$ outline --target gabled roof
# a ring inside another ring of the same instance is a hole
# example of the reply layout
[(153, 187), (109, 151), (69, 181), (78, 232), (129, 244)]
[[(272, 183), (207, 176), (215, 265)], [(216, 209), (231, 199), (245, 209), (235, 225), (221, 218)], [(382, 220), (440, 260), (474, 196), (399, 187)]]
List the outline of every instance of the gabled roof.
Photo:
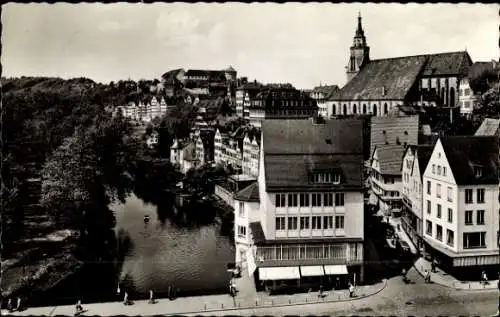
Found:
[(380, 145), (375, 147), (372, 157), (376, 151), (380, 169), (380, 173), (384, 175), (401, 175), (401, 163), (403, 159), (405, 152), (405, 147), (402, 145)]
[(469, 71), (469, 67), (472, 65), (472, 61), (469, 55), (466, 51), (460, 51), (456, 52), (451, 52), (434, 54), (428, 55), (428, 60), (423, 71), (422, 76), (437, 76), (452, 75), (467, 76)]
[(414, 116), (394, 117), (387, 117), (373, 116), (371, 119), (370, 142), (370, 152), (373, 153), (375, 146), (384, 145), (397, 145), (398, 141), (402, 145), (406, 144), (409, 145), (413, 145), (418, 144), (419, 124), (419, 115)]
[[(417, 159), (419, 166), (420, 177), (421, 176), (422, 176), (428, 163), (434, 147), (434, 145), (424, 144), (426, 145), (411, 145), (407, 147), (402, 157), (406, 156), (407, 151), (412, 150)], [(400, 164), (404, 164), (403, 160)], [(414, 168), (413, 166), (412, 169)]]
[(259, 189), (258, 184), (259, 183), (255, 182), (241, 190), (234, 195), (234, 199), (239, 201), (254, 202), (258, 202), (260, 201), (259, 194)]
[(337, 93), (341, 90), (340, 89), (338, 86), (339, 85), (323, 85), (325, 86), (320, 86), (314, 87), (311, 93), (320, 93), (324, 94), (325, 98), (328, 99), (332, 97)]
[(477, 130), (475, 134), (475, 136), (492, 136), (497, 135), (499, 134), (500, 124), (500, 119), (487, 118), (486, 117)]
[[(443, 148), (457, 185), (494, 184), (498, 184), (498, 156), (499, 150), (498, 137), (488, 136), (448, 136), (450, 137), (440, 138)], [(482, 167), (482, 176), (478, 178), (475, 176), (474, 165)]]
[(425, 56), (412, 56), (410, 57), (404, 57), (373, 60), (361, 69), (359, 73), (346, 84), (340, 91), (339, 95), (334, 97), (337, 100), (404, 100), (424, 66), (427, 59)]
[[(316, 124), (311, 120), (265, 120), (262, 125), (262, 131), (264, 143), (264, 166), (266, 186), (266, 191), (292, 190), (303, 191), (333, 189), (356, 190), (362, 187), (363, 145), (363, 121), (352, 120), (328, 120), (323, 124)], [(311, 173), (322, 170), (335, 171), (341, 175), (342, 182), (338, 185), (330, 184), (315, 184), (311, 182)]]

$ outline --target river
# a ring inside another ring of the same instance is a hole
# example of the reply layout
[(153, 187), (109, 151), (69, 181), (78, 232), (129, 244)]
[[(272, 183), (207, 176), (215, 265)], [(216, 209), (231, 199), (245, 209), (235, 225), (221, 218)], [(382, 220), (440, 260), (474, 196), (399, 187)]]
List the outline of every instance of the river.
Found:
[[(210, 223), (202, 225), (173, 214), (169, 202), (160, 208), (152, 204), (146, 203), (132, 193), (123, 204), (110, 205), (110, 209), (114, 211), (116, 219), (115, 233), (119, 242), (125, 237), (130, 241), (121, 251), (123, 262), (117, 266), (110, 262), (85, 264), (83, 269), (44, 294), (38, 294), (30, 301), (33, 306), (68, 304), (75, 303), (79, 297), (84, 303), (122, 300), (124, 291), (128, 292), (130, 300), (148, 298), (150, 289), (159, 297), (166, 296), (170, 285), (178, 290), (177, 296), (221, 293), (226, 292), (230, 276), (226, 269), (227, 263), (234, 262), (234, 245), (230, 238), (221, 234), (220, 225), (206, 219), (201, 223)], [(212, 213), (199, 210), (194, 217), (201, 218), (199, 212), (203, 215)], [(143, 221), (146, 214), (151, 219), (147, 224)], [(116, 294), (119, 282), (121, 295)]]

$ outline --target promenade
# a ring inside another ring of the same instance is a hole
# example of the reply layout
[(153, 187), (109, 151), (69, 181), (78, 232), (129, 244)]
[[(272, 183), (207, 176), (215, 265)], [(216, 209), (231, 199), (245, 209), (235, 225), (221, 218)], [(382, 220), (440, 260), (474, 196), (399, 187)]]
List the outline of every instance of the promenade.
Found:
[[(233, 298), (229, 294), (220, 295), (198, 296), (178, 298), (174, 300), (164, 299), (158, 299), (155, 304), (149, 304), (147, 300), (140, 300), (136, 301), (131, 305), (126, 306), (121, 302), (113, 302), (88, 304), (83, 301), (84, 312), (80, 316), (91, 315), (107, 316), (118, 315), (130, 316), (143, 315), (155, 315), (202, 314), (219, 311), (227, 311), (230, 315), (232, 311), (249, 308), (278, 307), (319, 303), (329, 303), (353, 301), (372, 296), (383, 290), (386, 286), (388, 282), (384, 281), (373, 285), (359, 286), (356, 288), (355, 297), (350, 298), (347, 290), (329, 291), (327, 295), (323, 297), (318, 297), (318, 292), (302, 293), (290, 295), (269, 295), (263, 292), (259, 292), (254, 296), (237, 296)], [(67, 306), (58, 306), (38, 307), (28, 308), (23, 311), (10, 313), (10, 315), (19, 316), (37, 315), (39, 316), (74, 315), (75, 311), (75, 305), (69, 305)], [(6, 310), (2, 310), (2, 316), (9, 315)]]

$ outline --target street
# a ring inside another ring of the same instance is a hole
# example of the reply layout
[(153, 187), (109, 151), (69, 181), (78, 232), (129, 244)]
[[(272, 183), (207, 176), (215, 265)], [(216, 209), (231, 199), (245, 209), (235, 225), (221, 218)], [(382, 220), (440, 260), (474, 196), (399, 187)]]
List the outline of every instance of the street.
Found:
[(426, 284), (415, 269), (411, 269), (407, 275), (414, 284), (405, 284), (397, 277), (388, 281), (388, 287), (375, 296), (353, 301), (338, 303), (312, 304), (281, 307), (270, 307), (230, 311), (211, 312), (206, 314), (219, 316), (236, 314), (241, 315), (306, 315), (311, 314), (318, 315), (341, 316), (362, 315), (413, 316), (491, 316), (496, 312), (498, 303), (498, 291), (456, 291), (432, 284)]

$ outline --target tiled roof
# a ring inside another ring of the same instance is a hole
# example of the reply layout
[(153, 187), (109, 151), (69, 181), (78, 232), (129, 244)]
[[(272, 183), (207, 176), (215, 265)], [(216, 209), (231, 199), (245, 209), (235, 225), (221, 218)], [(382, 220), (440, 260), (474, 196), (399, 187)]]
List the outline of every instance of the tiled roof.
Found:
[[(289, 188), (299, 191), (330, 189), (357, 189), (362, 186), (363, 142), (362, 132), (363, 125), (361, 120), (328, 120), (323, 124), (315, 124), (310, 120), (264, 120), (262, 128), (264, 147), (264, 155), (266, 190), (273, 191)], [(310, 180), (311, 173), (316, 170), (336, 170), (343, 176), (340, 185), (328, 184), (313, 184)]]
[(335, 94), (339, 92), (340, 90), (341, 89), (337, 86), (339, 85), (327, 85), (323, 86), (320, 86), (314, 87), (314, 89), (310, 92), (315, 93), (322, 93), (326, 99), (329, 99), (335, 96)]
[(413, 145), (418, 144), (419, 124), (419, 115), (414, 116), (394, 117), (383, 117), (375, 116), (371, 118), (370, 143), (370, 153), (373, 153), (375, 146), (384, 145), (397, 145), (398, 140), (402, 146), (406, 142), (407, 145)]
[[(488, 136), (451, 136), (440, 139), (442, 144), (456, 182), (459, 185), (490, 184), (498, 184), (498, 137)], [(478, 178), (475, 177), (474, 166), (478, 165), (482, 167), (482, 176)]]
[(259, 189), (258, 184), (259, 183), (255, 182), (241, 190), (234, 195), (234, 199), (239, 201), (254, 202), (258, 202), (260, 201), (259, 196)]
[(402, 145), (380, 145), (375, 148), (380, 168), (380, 173), (384, 175), (401, 175), (401, 164), (405, 150), (405, 147)]
[(495, 69), (495, 65), (491, 62), (476, 62), (470, 66), (468, 74), (468, 78), (474, 78), (478, 76), (483, 72), (489, 70), (493, 71)]
[[(316, 124), (308, 119), (271, 120), (271, 119), (263, 121), (262, 126), (262, 130), (264, 141), (264, 150), (266, 155), (271, 154), (305, 154), (309, 155), (320, 154), (345, 154), (362, 153), (363, 147), (362, 131), (363, 123), (361, 120), (350, 119), (342, 120), (326, 120), (324, 124)], [(326, 142), (330, 139), (330, 144)]]
[(225, 76), (224, 71), (214, 70), (203, 70), (191, 69), (187, 71), (186, 70), (185, 75), (186, 77), (195, 76), (197, 77), (202, 76), (207, 76), (209, 80), (219, 80), (223, 81), (225, 80)]
[(491, 136), (498, 135), (499, 131), (500, 119), (487, 118), (486, 117), (480, 126), (477, 130), (475, 134), (475, 136)]
[(360, 72), (345, 85), (340, 91), (339, 95), (331, 98), (337, 100), (403, 100), (407, 95), (425, 64), (427, 58), (424, 56), (413, 56), (411, 57), (405, 57), (373, 60), (363, 67)]
[(338, 95), (330, 98), (332, 100), (403, 100), (407, 95), (419, 76), (438, 76), (467, 75), (472, 62), (467, 52), (463, 51), (461, 52), (455, 52), (413, 56), (409, 56), (384, 59), (372, 60), (362, 68), (358, 74), (343, 87)]
[(423, 71), (422, 76), (432, 76), (455, 75), (460, 75), (465, 76), (468, 74), (470, 65), (473, 65), (470, 57), (466, 51), (461, 51), (457, 52), (453, 52), (443, 53), (428, 55), (428, 60)]

